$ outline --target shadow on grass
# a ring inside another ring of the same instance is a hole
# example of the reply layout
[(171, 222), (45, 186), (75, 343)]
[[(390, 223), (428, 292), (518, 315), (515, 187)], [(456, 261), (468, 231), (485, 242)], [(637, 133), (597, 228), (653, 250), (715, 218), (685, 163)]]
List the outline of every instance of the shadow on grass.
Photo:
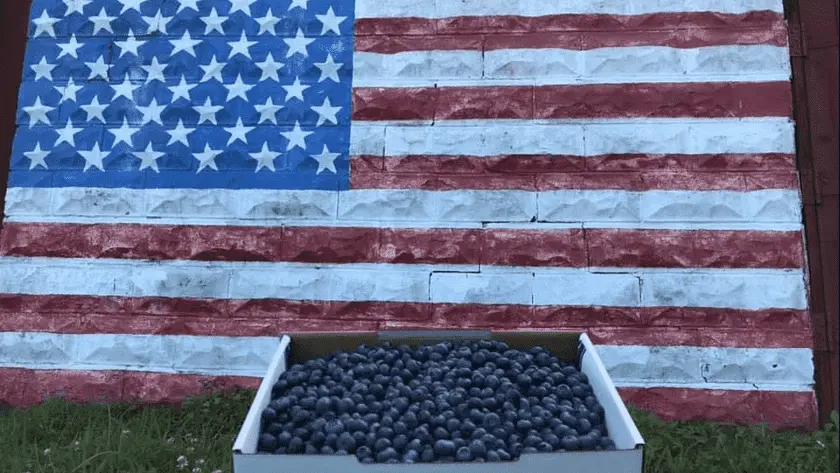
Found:
[[(0, 414), (0, 471), (7, 473), (138, 473), (190, 472), (211, 473), (215, 471), (231, 472), (230, 448), (253, 396), (253, 391), (241, 391), (222, 396), (196, 398), (179, 407), (166, 406), (144, 407), (130, 404), (108, 405), (81, 405), (55, 400), (27, 410), (11, 410)], [(664, 422), (647, 412), (630, 409), (647, 442), (646, 473), (707, 473), (716, 472), (751, 473), (836, 473), (838, 469), (838, 413), (833, 413), (833, 422), (815, 433), (771, 432), (764, 426), (737, 427), (705, 422)]]

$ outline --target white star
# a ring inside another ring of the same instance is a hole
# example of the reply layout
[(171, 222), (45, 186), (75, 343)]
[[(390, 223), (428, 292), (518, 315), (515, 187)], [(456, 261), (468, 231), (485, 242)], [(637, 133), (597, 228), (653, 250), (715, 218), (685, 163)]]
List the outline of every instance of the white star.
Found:
[(76, 39), (74, 34), (70, 39), (68, 43), (62, 44), (55, 43), (61, 50), (57, 58), (58, 59), (64, 56), (71, 56), (78, 59), (78, 50), (82, 45)]
[(32, 106), (22, 107), (22, 110), (29, 115), (30, 129), (39, 122), (49, 124), (49, 121), (47, 117), (47, 113), (53, 111), (54, 107), (50, 107), (46, 106), (41, 103), (40, 97), (36, 97), (34, 104)]
[(41, 78), (44, 78), (50, 81), (53, 81), (52, 75), (52, 71), (57, 67), (57, 64), (51, 64), (47, 63), (46, 58), (43, 56), (38, 64), (34, 64), (30, 66), (35, 73), (35, 79), (36, 81)]
[(294, 8), (297, 7), (301, 8), (305, 10), (308, 8), (308, 1), (310, 0), (292, 0), (290, 6), (288, 10), (290, 11)]
[(225, 88), (229, 91), (229, 95), (226, 101), (232, 101), (233, 99), (238, 97), (247, 102), (249, 99), (246, 94), (249, 91), (256, 85), (250, 85), (246, 84), (242, 81), (241, 76), (237, 76), (237, 77), (234, 83), (225, 85)]
[(44, 32), (55, 39), (56, 35), (54, 27), (55, 23), (59, 21), (59, 19), (50, 17), (45, 10), (44, 10), (39, 18), (32, 20), (36, 28), (33, 37), (37, 37)]
[(229, 127), (224, 130), (231, 134), (227, 144), (229, 146), (234, 142), (238, 140), (243, 142), (243, 144), (247, 144), (248, 142), (246, 135), (248, 133), (254, 129), (254, 127), (246, 127), (244, 126), (241, 118), (238, 118), (236, 126), (231, 128)]
[(81, 105), (80, 107), (86, 112), (87, 116), (87, 121), (92, 121), (93, 119), (97, 119), (104, 123), (105, 121), (104, 114), (103, 116), (104, 109), (108, 107), (108, 104), (100, 104), (97, 96), (94, 96), (91, 103), (87, 105)]
[(275, 81), (279, 82), (280, 80), (278, 75), (278, 71), (282, 68), (284, 64), (276, 62), (272, 54), (269, 54), (264, 62), (255, 64), (261, 69), (262, 73), (260, 80), (260, 82), (272, 77)]
[(153, 150), (151, 141), (144, 151), (135, 151), (134, 154), (137, 157), (141, 159), (141, 164), (139, 170), (143, 170), (147, 168), (150, 168), (159, 173), (158, 163), (157, 165), (157, 159), (158, 159), (166, 154), (162, 152), (157, 152)]
[(194, 57), (196, 57), (195, 46), (201, 43), (201, 40), (193, 40), (190, 35), (189, 31), (185, 31), (183, 35), (180, 39), (170, 39), (169, 41), (174, 47), (173, 51), (170, 53), (170, 57), (182, 51)]
[(196, 106), (192, 107), (201, 115), (198, 121), (198, 124), (208, 121), (217, 126), (216, 113), (224, 108), (223, 106), (215, 106), (211, 104), (211, 99), (208, 97), (203, 105)]
[(233, 15), (232, 14), (237, 11), (241, 11), (250, 17), (251, 13), (250, 7), (257, 0), (230, 0), (232, 4), (230, 9), (229, 14)]
[(158, 32), (163, 35), (168, 34), (166, 28), (167, 24), (173, 18), (169, 17), (170, 18), (163, 17), (159, 10), (158, 13), (153, 17), (143, 17), (143, 21), (149, 25), (147, 32), (148, 33)]
[(143, 107), (138, 105), (137, 109), (143, 114), (143, 124), (154, 122), (163, 125), (161, 114), (167, 106), (158, 104), (157, 99), (153, 98), (151, 102), (148, 106)]
[(96, 16), (91, 16), (89, 19), (94, 23), (93, 34), (96, 35), (100, 30), (104, 30), (108, 32), (113, 34), (113, 30), (110, 24), (117, 17), (111, 17), (106, 15), (104, 7), (99, 11), (101, 12)]
[(115, 146), (120, 142), (124, 142), (130, 146), (133, 146), (132, 137), (136, 130), (137, 129), (129, 127), (127, 120), (124, 116), (124, 120), (121, 128), (109, 129), (109, 132), (115, 136), (115, 140), (113, 146)]
[(273, 14), (270, 9), (265, 16), (261, 18), (254, 18), (260, 24), (260, 31), (256, 34), (260, 35), (264, 33), (275, 34), (275, 28), (276, 24), (280, 22), (279, 18), (273, 16)]
[(90, 75), (88, 79), (92, 80), (98, 77), (101, 77), (106, 80), (108, 79), (108, 75), (109, 65), (105, 63), (103, 57), (99, 57), (96, 62), (85, 62), (85, 64), (91, 71)]
[(203, 65), (199, 66), (204, 70), (204, 75), (201, 82), (205, 82), (211, 79), (215, 79), (221, 83), (223, 82), (222, 75), (222, 69), (228, 63), (218, 63), (215, 57), (213, 57), (208, 65)]
[(34, 169), (38, 165), (42, 166), (46, 169), (48, 167), (44, 159), (49, 155), (49, 151), (42, 150), (39, 142), (36, 142), (36, 145), (33, 151), (28, 151), (23, 153), (27, 158), (31, 160), (30, 166), (30, 170)]
[(277, 124), (276, 113), (281, 107), (274, 104), (272, 99), (269, 95), (265, 105), (255, 105), (255, 109), (260, 113), (260, 118), (258, 122), (259, 124), (267, 120), (271, 122), (276, 125)]
[(274, 163), (275, 159), (282, 155), (275, 152), (271, 152), (268, 147), (268, 143), (264, 143), (260, 152), (256, 153), (249, 153), (252, 159), (257, 161), (256, 169), (255, 172), (259, 172), (264, 166), (273, 172), (276, 171)]
[(86, 172), (89, 168), (94, 167), (98, 168), (104, 172), (103, 162), (104, 158), (108, 156), (108, 152), (100, 149), (98, 141), (90, 151), (78, 150), (76, 151), (84, 158), (86, 162), (84, 169)]
[(118, 59), (127, 53), (131, 53), (136, 56), (139, 56), (138, 47), (146, 43), (143, 41), (137, 41), (133, 33), (134, 32), (130, 32), (125, 41), (115, 41), (115, 45), (120, 48), (120, 52), (116, 59)]
[(314, 38), (305, 38), (301, 29), (299, 28), (295, 38), (286, 38), (283, 40), (289, 47), (286, 57), (291, 57), (298, 52), (304, 56), (308, 56), (307, 46), (315, 40)]
[(310, 131), (304, 131), (300, 128), (300, 124), (296, 121), (294, 128), (288, 132), (281, 132), (281, 134), (290, 142), (286, 150), (290, 151), (296, 147), (299, 147), (305, 151), (306, 144), (305, 143), (305, 138), (314, 133)]
[(140, 5), (144, 0), (117, 0), (124, 5), (123, 6), (119, 14), (121, 15), (131, 8), (139, 12), (140, 12)]
[(289, 102), (292, 98), (297, 98), (302, 101), (304, 101), (303, 92), (311, 86), (305, 86), (300, 83), (300, 79), (296, 78), (294, 83), (290, 85), (285, 85), (281, 86), (287, 91), (286, 102)]
[(183, 98), (189, 101), (191, 100), (190, 91), (199, 84), (191, 84), (193, 85), (187, 83), (184, 76), (182, 76), (179, 85), (172, 86), (168, 89), (174, 94), (171, 100), (173, 103), (180, 98)]
[(213, 7), (210, 14), (206, 16), (200, 18), (206, 25), (205, 35), (209, 35), (211, 31), (215, 31), (221, 33), (223, 36), (225, 33), (222, 25), (229, 17), (220, 17), (217, 13), (215, 7)]
[(333, 10), (332, 6), (330, 6), (325, 15), (315, 15), (318, 20), (323, 24), (321, 35), (325, 35), (329, 31), (335, 32), (335, 34), (340, 35), (340, 24), (348, 17), (344, 16), (336, 16)]
[(197, 12), (198, 12), (197, 0), (179, 0), (179, 5), (178, 9), (175, 14), (177, 14), (187, 8), (190, 8)]
[(238, 41), (234, 42), (228, 43), (232, 48), (229, 56), (229, 59), (233, 58), (236, 54), (241, 54), (247, 58), (250, 58), (249, 48), (258, 43), (255, 41), (248, 41), (245, 33), (243, 30), (241, 37)]
[(315, 66), (320, 69), (321, 73), (319, 78), (319, 82), (323, 82), (327, 79), (330, 79), (336, 82), (339, 82), (338, 70), (342, 67), (342, 64), (334, 62), (332, 55), (328, 53), (327, 57), (325, 62), (321, 63), (314, 63)]
[(77, 103), (77, 92), (84, 87), (80, 85), (76, 85), (71, 77), (66, 85), (62, 86), (54, 86), (55, 90), (61, 93), (62, 97), (58, 103), (63, 103), (64, 101), (71, 100)]
[(89, 4), (93, 0), (63, 0), (63, 2), (68, 8), (64, 15), (66, 17), (75, 12), (79, 12), (79, 13), (83, 14), (83, 8)]
[(69, 119), (63, 129), (58, 129), (54, 130), (59, 133), (59, 137), (55, 143), (54, 146), (61, 144), (62, 142), (66, 142), (72, 146), (75, 146), (75, 142), (74, 135), (78, 133), (84, 129), (80, 128), (75, 128), (72, 123)]
[(168, 130), (168, 132), (171, 136), (167, 146), (177, 142), (179, 142), (185, 145), (189, 146), (187, 135), (195, 129), (188, 129), (183, 126), (183, 120), (179, 119), (178, 125), (172, 130)]
[(117, 83), (111, 85), (111, 88), (115, 90), (115, 95), (111, 101), (115, 100), (120, 97), (124, 97), (130, 100), (134, 101), (133, 93), (135, 86), (125, 77), (122, 83), (117, 84)]
[(325, 144), (321, 154), (312, 156), (310, 157), (318, 162), (318, 168), (315, 174), (319, 174), (326, 170), (330, 170), (334, 173), (338, 173), (335, 167), (335, 161), (340, 155), (340, 153), (331, 153)]
[(326, 120), (333, 124), (337, 124), (337, 119), (336, 114), (340, 111), (342, 107), (332, 107), (328, 96), (324, 101), (321, 106), (315, 106), (311, 107), (313, 111), (317, 113), (319, 116), (316, 126), (321, 126)]
[(210, 149), (209, 144), (205, 144), (205, 150), (201, 153), (195, 153), (194, 157), (199, 161), (199, 167), (197, 173), (201, 172), (204, 168), (209, 167), (213, 169), (218, 171), (218, 168), (215, 162), (215, 158), (223, 151), (220, 150), (218, 151)]
[(146, 71), (147, 75), (146, 80), (146, 84), (154, 80), (158, 80), (165, 83), (164, 70), (166, 66), (160, 64), (157, 57), (153, 57), (150, 65), (141, 65), (140, 67)]

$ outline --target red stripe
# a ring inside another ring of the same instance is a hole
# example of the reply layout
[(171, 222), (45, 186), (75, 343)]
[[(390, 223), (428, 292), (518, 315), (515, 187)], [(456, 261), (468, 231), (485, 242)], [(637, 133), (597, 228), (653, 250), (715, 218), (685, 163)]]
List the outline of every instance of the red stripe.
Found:
[[(82, 372), (76, 371), (33, 370), (12, 368), (0, 368), (0, 403), (20, 408), (36, 405), (50, 398), (60, 397), (75, 402), (102, 402), (141, 401), (147, 403), (176, 403), (189, 397), (236, 388), (257, 389), (260, 378), (107, 371)], [(811, 429), (816, 427), (816, 401), (813, 392), (732, 391), (668, 388), (619, 388), (620, 396), (630, 405), (650, 410), (669, 420), (712, 420), (750, 424), (766, 422), (775, 428), (798, 428)]]
[(0, 306), (5, 308), (0, 323), (0, 331), (11, 332), (92, 333), (227, 336), (272, 336), (281, 331), (293, 332), (334, 330), (338, 322), (342, 330), (362, 331), (389, 328), (478, 328), (504, 330), (564, 330), (589, 332), (595, 343), (619, 345), (644, 345), (779, 348), (810, 348), (812, 341), (806, 311), (776, 309), (770, 310), (706, 309), (661, 307), (637, 308), (444, 304), (416, 303), (296, 301), (271, 299), (261, 300), (218, 300), (42, 295), (0, 295)]
[[(762, 154), (713, 154), (679, 155), (626, 154), (591, 156), (541, 155), (467, 156), (455, 155), (419, 155), (386, 157), (366, 155), (353, 157), (351, 174), (383, 171), (428, 174), (537, 174), (592, 171), (603, 172), (662, 171), (670, 172), (707, 171), (718, 173), (730, 171), (750, 172), (747, 176), (754, 180), (758, 176), (788, 176), (796, 170), (795, 154), (766, 153)], [(751, 173), (754, 171), (784, 171), (778, 172)]]
[(425, 88), (353, 88), (353, 120), (419, 120), (482, 119), (570, 119), (677, 117), (708, 118), (737, 117), (790, 117), (792, 113), (791, 89), (789, 82), (736, 83), (650, 83), (537, 86), (443, 87)]
[[(710, 191), (714, 190), (751, 191), (770, 189), (798, 189), (798, 181), (794, 172), (761, 173), (665, 172), (554, 172), (550, 169), (543, 173), (531, 172), (507, 172), (495, 174), (486, 173), (482, 174), (457, 173), (441, 170), (450, 165), (466, 168), (478, 169), (489, 166), (505, 166), (512, 161), (520, 161), (517, 157), (464, 157), (402, 156), (384, 158), (384, 166), (396, 167), (395, 159), (400, 163), (412, 161), (406, 168), (416, 167), (438, 169), (439, 173), (419, 173), (404, 169), (397, 171), (366, 171), (355, 164), (355, 160), (351, 160), (350, 185), (352, 189), (409, 189), (453, 191), (462, 190), (512, 190), (535, 191), (570, 190), (612, 190), (635, 191), (662, 190), (687, 190)], [(550, 162), (558, 158), (526, 156), (520, 162), (512, 163), (512, 167), (536, 168), (548, 161), (548, 167), (565, 167), (575, 160), (560, 156), (558, 163)], [(362, 165), (369, 168), (369, 162)]]
[(24, 257), (101, 258), (214, 261), (256, 261), (330, 263), (469, 264), (512, 266), (700, 268), (803, 268), (801, 235), (797, 232), (778, 232), (713, 230), (569, 229), (564, 230), (498, 229), (431, 229), (326, 227), (247, 227), (105, 224), (7, 223), (0, 235), (0, 256)]
[[(722, 14), (706, 12), (691, 13), (668, 13), (641, 15), (620, 15), (574, 14), (533, 17), (505, 16), (458, 17), (439, 19), (411, 18), (373, 18), (357, 19), (355, 23), (356, 50), (389, 53), (411, 50), (450, 49), (478, 49), (483, 41), (485, 49), (528, 47), (550, 47), (576, 49), (588, 49), (600, 47), (637, 45), (668, 46), (686, 48), (730, 44), (760, 44), (787, 45), (783, 15), (772, 12), (756, 12), (745, 14)], [(467, 46), (478, 43), (477, 47)]]

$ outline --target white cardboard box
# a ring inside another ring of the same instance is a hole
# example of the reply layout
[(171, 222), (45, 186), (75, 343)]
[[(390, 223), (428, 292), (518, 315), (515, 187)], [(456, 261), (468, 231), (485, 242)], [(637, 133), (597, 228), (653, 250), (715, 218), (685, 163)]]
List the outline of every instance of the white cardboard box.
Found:
[[(234, 473), (383, 473), (387, 472), (408, 473), (548, 473), (572, 472), (591, 473), (641, 473), (643, 469), (644, 441), (621, 399), (588, 336), (583, 333), (551, 332), (421, 331), (400, 332), (282, 335), (278, 341), (278, 347), (233, 446)], [(504, 340), (514, 348), (527, 348), (539, 345), (547, 348), (561, 359), (568, 361), (576, 360), (581, 370), (586, 374), (597, 398), (604, 409), (608, 432), (618, 448), (613, 451), (561, 452), (523, 454), (517, 461), (474, 463), (362, 464), (353, 455), (279, 455), (257, 454), (257, 444), (260, 433), (261, 414), (270, 401), (272, 387), (283, 371), (292, 364), (315, 357), (327, 355), (339, 349), (350, 350), (363, 343), (371, 345), (386, 341), (414, 344), (464, 338), (478, 338)]]

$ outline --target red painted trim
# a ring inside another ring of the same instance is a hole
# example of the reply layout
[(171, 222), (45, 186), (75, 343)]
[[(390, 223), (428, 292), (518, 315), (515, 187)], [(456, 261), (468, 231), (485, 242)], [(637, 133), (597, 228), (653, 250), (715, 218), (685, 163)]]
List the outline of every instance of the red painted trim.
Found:
[(708, 12), (684, 13), (662, 13), (639, 15), (575, 14), (541, 16), (537, 17), (511, 16), (456, 17), (437, 19), (411, 18), (373, 18), (357, 19), (354, 27), (356, 37), (399, 35), (425, 36), (432, 35), (462, 35), (466, 33), (535, 33), (573, 31), (586, 34), (587, 37), (600, 38), (607, 35), (627, 40), (622, 34), (630, 35), (640, 33), (658, 33), (663, 40), (672, 36), (671, 31), (679, 31), (687, 38), (705, 33), (713, 36), (705, 41), (713, 41), (716, 35), (731, 35), (733, 31), (744, 36), (744, 40), (748, 41), (750, 35), (761, 37), (768, 31), (784, 30), (783, 16), (773, 12), (766, 11), (741, 14), (724, 14)]
[(353, 120), (417, 120), (482, 119), (538, 119), (661, 118), (687, 117), (698, 118), (747, 117), (790, 117), (792, 113), (790, 96), (792, 88), (788, 82), (722, 83), (598, 84), (594, 85), (515, 86), (416, 88), (353, 88)]
[(0, 55), (4, 69), (0, 76), (0, 228), (2, 225), (5, 206), (5, 198), (10, 167), (12, 146), (15, 129), (18, 95), (19, 88), (23, 72), (25, 51), (29, 25), (29, 16), (31, 0), (14, 0), (0, 2)]
[(472, 264), (509, 266), (699, 268), (803, 268), (801, 235), (797, 232), (714, 230), (584, 229), (546, 230), (512, 229), (427, 229), (359, 227), (247, 227), (109, 224), (8, 223), (0, 236), (0, 256), (217, 261), (254, 261), (332, 263)]
[(777, 309), (764, 310), (713, 309), (658, 307), (635, 308), (607, 307), (489, 305), (413, 303), (300, 301), (274, 299), (242, 300), (179, 299), (156, 297), (111, 297), (52, 295), (24, 295), (0, 294), (0, 303), (6, 310), (0, 322), (0, 331), (68, 333), (120, 333), (188, 335), (273, 336), (279, 331), (293, 332), (334, 330), (337, 322), (343, 330), (447, 328), (486, 328), (498, 330), (568, 330), (589, 332), (596, 343), (623, 345), (674, 345), (712, 347), (810, 348), (810, 333), (806, 311)]
[(827, 423), (831, 410), (840, 410), (840, 374), (838, 370), (840, 318), (840, 253), (838, 195), (840, 191), (838, 157), (840, 153), (840, 141), (838, 137), (840, 72), (838, 68), (838, 38), (840, 34), (839, 6), (835, 0), (786, 1), (788, 21), (792, 27), (791, 44), (797, 46), (792, 62), (795, 117), (797, 124), (797, 150), (802, 192), (809, 276), (809, 304), (811, 312), (816, 381), (816, 390), (819, 400), (820, 422)]
[[(165, 403), (177, 403), (188, 397), (235, 388), (256, 389), (261, 378), (107, 371), (46, 371), (0, 368), (0, 398), (8, 405), (21, 408), (36, 405), (50, 398), (60, 397), (77, 402), (100, 402), (141, 401), (152, 404)], [(669, 420), (715, 420), (746, 424), (767, 421), (773, 428), (811, 428), (815, 424), (816, 410), (814, 394), (810, 392), (734, 391), (669, 388), (619, 388), (619, 394), (629, 404), (652, 411)]]

